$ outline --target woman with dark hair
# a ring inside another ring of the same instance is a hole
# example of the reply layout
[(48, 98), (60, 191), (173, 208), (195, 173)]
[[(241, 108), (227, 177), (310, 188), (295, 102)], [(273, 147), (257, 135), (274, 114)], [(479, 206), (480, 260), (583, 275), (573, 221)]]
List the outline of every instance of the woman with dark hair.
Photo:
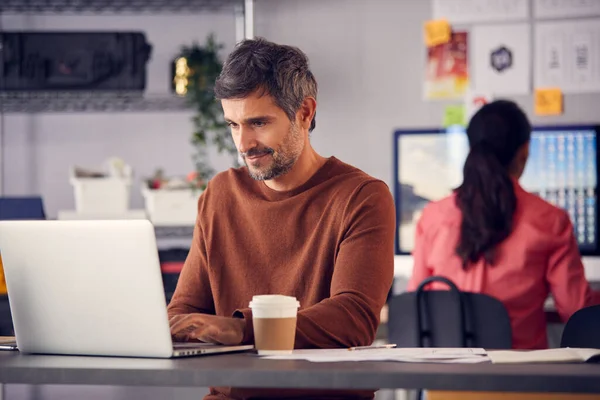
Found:
[(462, 184), (449, 197), (429, 204), (425, 209), (417, 226), (413, 273), (408, 290), (415, 290), (422, 280), (433, 275), (442, 275), (454, 281), (461, 290), (488, 294), (502, 301), (509, 313), (513, 332), (513, 347), (523, 349), (548, 348), (544, 303), (550, 291), (553, 296), (557, 310), (563, 320), (579, 309), (594, 304), (600, 304), (600, 293), (591, 292), (586, 279), (572, 225), (565, 211), (524, 190), (518, 182), (528, 160), (531, 126), (524, 112), (514, 102), (499, 100), (483, 106), (472, 118), (467, 129), (470, 150), (464, 165)]

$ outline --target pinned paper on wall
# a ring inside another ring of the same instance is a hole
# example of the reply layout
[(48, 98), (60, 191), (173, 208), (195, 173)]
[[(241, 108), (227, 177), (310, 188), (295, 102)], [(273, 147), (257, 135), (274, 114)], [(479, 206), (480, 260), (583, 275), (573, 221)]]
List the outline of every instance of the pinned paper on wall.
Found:
[(529, 0), (432, 0), (433, 18), (446, 18), (453, 24), (459, 23), (461, 24), (468, 23), (497, 22), (527, 20), (529, 17)]
[(560, 88), (541, 88), (535, 90), (534, 100), (535, 104), (534, 103), (535, 114), (542, 116), (559, 115), (563, 113), (563, 95)]
[(425, 42), (427, 47), (431, 47), (450, 42), (451, 36), (451, 27), (449, 23), (446, 19), (439, 19), (425, 22), (424, 27)]
[(460, 32), (454, 31), (451, 35), (449, 42), (427, 48), (427, 56), (424, 86), (424, 98), (429, 100), (432, 99), (463, 99), (466, 91), (470, 85), (469, 81), (468, 58), (468, 33), (464, 31)]
[(471, 68), (472, 87), (475, 91), (497, 95), (525, 95), (531, 93), (531, 64), (532, 60), (530, 43), (531, 29), (528, 23), (505, 25), (482, 25), (474, 26), (470, 32), (472, 36), (468, 52), (476, 56), (471, 59)]
[(600, 1), (596, 0), (534, 0), (534, 17), (540, 19), (563, 18), (599, 16), (600, 14)]
[(443, 123), (443, 127), (446, 128), (453, 126), (466, 126), (465, 115), (465, 106), (461, 104), (459, 105), (450, 105), (446, 106), (444, 113)]
[(535, 26), (535, 38), (534, 87), (560, 87), (563, 93), (591, 93), (600, 91), (600, 18), (585, 20), (538, 22)]

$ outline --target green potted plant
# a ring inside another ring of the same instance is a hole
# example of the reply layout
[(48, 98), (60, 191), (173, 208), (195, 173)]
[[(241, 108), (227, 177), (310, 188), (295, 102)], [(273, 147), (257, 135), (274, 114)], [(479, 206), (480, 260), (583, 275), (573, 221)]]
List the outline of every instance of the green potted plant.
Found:
[[(217, 43), (213, 34), (210, 34), (202, 47), (196, 43), (189, 46), (183, 46), (173, 63), (173, 91), (180, 96), (184, 96), (188, 105), (194, 110), (192, 139), (194, 170), (184, 179), (171, 180), (165, 177), (162, 171), (158, 170), (156, 176), (148, 180), (145, 190), (146, 207), (153, 222), (157, 220), (166, 223), (173, 221), (181, 222), (194, 217), (197, 198), (215, 172), (208, 160), (208, 150), (211, 145), (215, 145), (219, 153), (225, 151), (233, 157), (233, 166), (239, 166), (238, 153), (224, 119), (222, 109), (213, 92), (214, 84), (222, 68), (222, 61), (219, 56), (219, 52), (224, 46)], [(157, 217), (161, 209), (173, 217)], [(159, 195), (164, 200), (158, 200)], [(180, 215), (175, 219), (175, 214)]]
[(175, 81), (179, 77), (178, 72), (188, 77), (181, 82), (178, 90), (177, 82), (175, 82), (175, 92), (185, 96), (188, 104), (194, 109), (195, 113), (193, 118), (194, 130), (191, 141), (195, 151), (193, 158), (195, 166), (196, 180), (191, 182), (194, 186), (204, 188), (207, 182), (214, 174), (214, 170), (207, 161), (207, 150), (210, 142), (217, 147), (218, 152), (226, 152), (232, 155), (234, 166), (239, 166), (236, 147), (233, 142), (227, 125), (224, 120), (221, 104), (214, 97), (214, 84), (222, 69), (222, 62), (218, 53), (224, 46), (217, 43), (212, 33), (207, 39), (205, 44), (202, 48), (195, 43), (191, 46), (184, 46), (175, 62)]

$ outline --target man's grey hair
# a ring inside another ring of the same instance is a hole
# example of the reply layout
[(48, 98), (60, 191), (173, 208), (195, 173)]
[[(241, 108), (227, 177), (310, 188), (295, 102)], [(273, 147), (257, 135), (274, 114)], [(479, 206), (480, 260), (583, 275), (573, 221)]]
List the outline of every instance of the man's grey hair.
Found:
[[(291, 122), (295, 122), (295, 116), (306, 97), (317, 98), (317, 82), (309, 67), (308, 57), (298, 48), (286, 45), (280, 45), (261, 38), (241, 41), (223, 64), (223, 68), (215, 84), (215, 95), (217, 99), (237, 99), (244, 98), (258, 90), (273, 97), (274, 101), (286, 114)], [(314, 117), (308, 131), (312, 131), (317, 124)]]

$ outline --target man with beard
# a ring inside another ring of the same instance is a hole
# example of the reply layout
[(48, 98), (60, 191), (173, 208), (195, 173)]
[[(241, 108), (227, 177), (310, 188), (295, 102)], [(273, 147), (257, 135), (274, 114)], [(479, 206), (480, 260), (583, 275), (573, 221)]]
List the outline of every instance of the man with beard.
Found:
[[(246, 166), (222, 172), (213, 178), (199, 199), (197, 220), (192, 244), (169, 308), (171, 331), (176, 340), (195, 340), (231, 345), (253, 343), (252, 313), (248, 306), (253, 295), (276, 294), (295, 296), (299, 303), (295, 348), (332, 348), (371, 345), (379, 323), (379, 316), (392, 282), (395, 226), (395, 211), (392, 197), (386, 184), (333, 157), (324, 158), (311, 147), (309, 134), (315, 127), (317, 83), (309, 68), (307, 56), (298, 49), (257, 39), (241, 42), (227, 59), (215, 86), (216, 97), (220, 100), (236, 146)], [(321, 392), (211, 388), (210, 398), (298, 397), (307, 398), (373, 398), (373, 391)]]

